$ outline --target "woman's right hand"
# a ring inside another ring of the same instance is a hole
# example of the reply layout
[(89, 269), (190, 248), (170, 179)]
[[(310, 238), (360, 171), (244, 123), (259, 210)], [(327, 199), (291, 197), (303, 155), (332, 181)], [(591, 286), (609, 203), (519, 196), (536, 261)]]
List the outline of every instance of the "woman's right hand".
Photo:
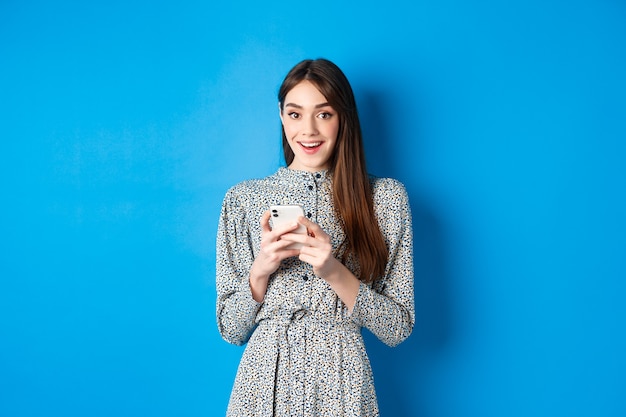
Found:
[(261, 230), (261, 238), (260, 251), (254, 261), (250, 270), (250, 285), (253, 297), (257, 302), (261, 302), (264, 297), (270, 275), (277, 270), (283, 260), (295, 256), (299, 256), (300, 249), (285, 249), (293, 242), (279, 239), (283, 235), (293, 231), (298, 227), (298, 223), (278, 228), (272, 230), (269, 223), (270, 216), (270, 212), (266, 211), (262, 216), (260, 220)]

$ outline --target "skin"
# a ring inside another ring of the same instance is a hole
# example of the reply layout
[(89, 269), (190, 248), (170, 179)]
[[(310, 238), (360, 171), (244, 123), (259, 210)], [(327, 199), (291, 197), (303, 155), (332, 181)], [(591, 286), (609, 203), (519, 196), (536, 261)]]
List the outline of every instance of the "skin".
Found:
[[(281, 262), (289, 257), (298, 256), (300, 260), (311, 265), (315, 274), (328, 282), (331, 287), (351, 312), (354, 306), (359, 289), (360, 283), (357, 277), (332, 255), (331, 239), (320, 226), (304, 217), (300, 217), (297, 223), (272, 230), (269, 223), (270, 212), (266, 211), (260, 219), (261, 229), (261, 240), (260, 251), (251, 268), (249, 280), (253, 298), (258, 302), (262, 302), (266, 292), (270, 275), (277, 270)], [(310, 81), (302, 81), (286, 94), (284, 109), (280, 109), (280, 116), (288, 142), (295, 156), (288, 168), (315, 172), (329, 168), (328, 164), (336, 143), (339, 126), (339, 118), (337, 112), (328, 104), (326, 99)], [(291, 233), (298, 227), (298, 222), (307, 228), (307, 235)], [(292, 242), (304, 243), (302, 249), (285, 249)]]
[(328, 103), (326, 99), (310, 81), (303, 81), (290, 90), (285, 98), (283, 109), (279, 107), (280, 117), (287, 140), (295, 156), (293, 161), (288, 167), (292, 169), (315, 172), (329, 168), (328, 163), (336, 144), (339, 127), (339, 117), (337, 113)]

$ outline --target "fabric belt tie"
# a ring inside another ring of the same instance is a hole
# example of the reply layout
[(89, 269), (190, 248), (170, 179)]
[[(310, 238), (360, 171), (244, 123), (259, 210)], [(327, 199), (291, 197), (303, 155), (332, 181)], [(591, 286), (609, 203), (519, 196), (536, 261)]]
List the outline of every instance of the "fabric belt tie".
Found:
[[(321, 317), (310, 311), (303, 309), (294, 312), (289, 316), (281, 316), (264, 319), (259, 322), (259, 327), (268, 326), (274, 328), (276, 339), (274, 346), (278, 348), (269, 354), (274, 357), (267, 357), (268, 363), (275, 363), (276, 368), (275, 377), (289, 388), (285, 390), (276, 390), (276, 381), (270, 379), (265, 381), (267, 390), (274, 393), (273, 399), (274, 404), (278, 401), (289, 406), (289, 416), (300, 416), (305, 415), (305, 400), (307, 396), (305, 391), (306, 371), (311, 366), (311, 357), (307, 353), (307, 341), (317, 331), (322, 329), (331, 334), (336, 331), (360, 333), (360, 326), (348, 319), (340, 321), (330, 320), (326, 317)], [(274, 396), (288, 396), (288, 398), (278, 398)], [(291, 374), (287, 370), (292, 370)]]

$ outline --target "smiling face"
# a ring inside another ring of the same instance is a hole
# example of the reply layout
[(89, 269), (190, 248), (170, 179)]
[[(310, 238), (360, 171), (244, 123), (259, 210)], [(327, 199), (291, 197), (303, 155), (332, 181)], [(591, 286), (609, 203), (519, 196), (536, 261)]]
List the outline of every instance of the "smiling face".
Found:
[(287, 141), (294, 154), (294, 159), (288, 168), (313, 172), (329, 168), (329, 161), (334, 150), (339, 128), (339, 115), (329, 104), (324, 96), (312, 82), (304, 80), (291, 89), (285, 97), (284, 103), (280, 111), (280, 116)]

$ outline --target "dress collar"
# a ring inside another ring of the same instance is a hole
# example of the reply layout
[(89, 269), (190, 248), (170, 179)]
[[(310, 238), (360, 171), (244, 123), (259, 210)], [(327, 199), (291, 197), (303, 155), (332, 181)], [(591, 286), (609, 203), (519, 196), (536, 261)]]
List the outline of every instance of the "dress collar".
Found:
[(280, 167), (276, 174), (282, 179), (293, 181), (300, 181), (304, 180), (308, 181), (312, 180), (318, 183), (322, 183), (327, 179), (331, 179), (331, 174), (326, 170), (321, 170), (316, 172), (312, 172), (301, 170), (296, 170), (285, 167)]

